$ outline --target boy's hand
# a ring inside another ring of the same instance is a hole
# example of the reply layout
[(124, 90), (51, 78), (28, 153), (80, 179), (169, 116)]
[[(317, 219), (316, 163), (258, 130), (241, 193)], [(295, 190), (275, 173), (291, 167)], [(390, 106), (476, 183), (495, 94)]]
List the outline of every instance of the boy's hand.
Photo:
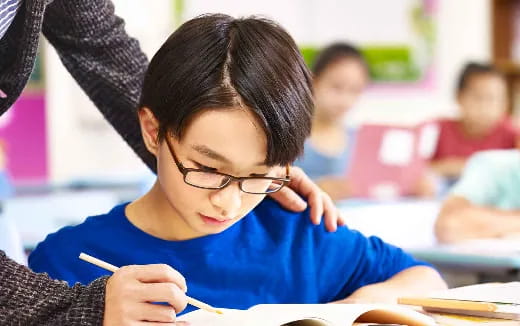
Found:
[(377, 283), (364, 286), (358, 289), (345, 299), (332, 303), (388, 303), (393, 304), (397, 303), (397, 298), (399, 295), (399, 289), (394, 288), (390, 285), (383, 282), (384, 283)]
[(327, 230), (331, 231), (335, 231), (337, 227), (345, 224), (344, 220), (335, 206), (331, 198), (323, 191), (307, 176), (303, 170), (297, 167), (291, 167), (291, 181), (288, 186), (275, 193), (270, 195), (274, 200), (278, 201), (281, 205), (290, 210), (298, 212), (306, 209), (307, 203), (298, 196), (297, 192), (307, 199), (310, 206), (310, 215), (311, 221), (315, 224), (320, 224), (322, 215), (324, 217)]
[[(186, 325), (180, 322), (175, 323), (177, 313), (183, 310), (187, 306), (186, 283), (183, 276), (168, 265), (160, 264), (142, 266), (136, 265), (123, 267), (116, 271), (108, 280), (106, 286), (104, 321), (104, 325), (154, 325), (155, 323), (163, 325)], [(150, 302), (166, 302), (170, 305), (154, 304)]]

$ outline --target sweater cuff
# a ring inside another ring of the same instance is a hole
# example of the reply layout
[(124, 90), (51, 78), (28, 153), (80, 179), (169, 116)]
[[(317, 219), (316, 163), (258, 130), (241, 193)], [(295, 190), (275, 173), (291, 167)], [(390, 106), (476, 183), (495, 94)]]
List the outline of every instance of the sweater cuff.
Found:
[(108, 276), (97, 279), (85, 287), (78, 284), (73, 287), (77, 295), (76, 298), (76, 303), (69, 312), (69, 318), (73, 320), (88, 320), (90, 325), (102, 325), (103, 321), (105, 304), (105, 300), (106, 284)]

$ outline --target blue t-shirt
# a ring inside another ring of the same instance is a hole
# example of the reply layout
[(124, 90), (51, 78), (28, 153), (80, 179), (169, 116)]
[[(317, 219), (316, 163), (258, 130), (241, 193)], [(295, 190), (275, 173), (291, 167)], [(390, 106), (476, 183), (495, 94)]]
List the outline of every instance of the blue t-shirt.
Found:
[(347, 140), (348, 144), (340, 154), (334, 156), (325, 154), (316, 149), (308, 138), (305, 143), (303, 155), (294, 162), (294, 165), (302, 168), (311, 179), (316, 180), (320, 178), (331, 176), (339, 177), (346, 176), (351, 159), (352, 154), (355, 143), (356, 130), (352, 128), (345, 129), (345, 137)]
[(506, 210), (516, 210), (520, 209), (520, 151), (516, 149), (509, 150), (493, 150), (480, 152), (472, 156), (464, 169), (462, 176), (452, 189), (451, 195), (459, 196), (464, 198), (476, 205), (481, 205)]
[[(81, 251), (117, 266), (133, 264), (165, 263), (176, 269), (186, 277), (188, 288), (188, 295), (218, 307), (245, 309), (260, 303), (324, 303), (344, 298), (363, 285), (383, 281), (409, 267), (422, 264), (400, 249), (387, 244), (376, 237), (367, 238), (358, 232), (341, 226), (336, 233), (329, 233), (321, 226), (312, 226), (307, 211), (300, 213), (287, 212), (271, 199), (266, 199), (244, 218), (222, 233), (184, 241), (167, 241), (152, 236), (142, 231), (129, 222), (124, 213), (126, 205), (117, 206), (107, 214), (89, 218), (78, 226), (64, 228), (48, 236), (29, 257), (29, 265), (35, 272), (47, 272), (52, 278), (64, 280), (71, 285), (77, 282), (86, 284), (99, 277), (111, 273), (78, 259)], [(183, 312), (190, 312), (191, 307)]]

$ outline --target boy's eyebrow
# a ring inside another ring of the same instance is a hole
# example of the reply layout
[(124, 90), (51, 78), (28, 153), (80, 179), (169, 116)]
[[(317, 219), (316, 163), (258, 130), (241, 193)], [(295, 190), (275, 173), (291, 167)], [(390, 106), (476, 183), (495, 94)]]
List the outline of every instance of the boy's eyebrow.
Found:
[(193, 149), (201, 154), (210, 158), (216, 160), (230, 164), (231, 163), (227, 158), (204, 145), (192, 145), (192, 149)]
[[(223, 162), (227, 164), (232, 164), (231, 161), (224, 156), (218, 153), (204, 145), (193, 145), (190, 147), (196, 151), (201, 154), (215, 160)], [(259, 162), (255, 165), (261, 166), (266, 164), (263, 160), (262, 162)]]

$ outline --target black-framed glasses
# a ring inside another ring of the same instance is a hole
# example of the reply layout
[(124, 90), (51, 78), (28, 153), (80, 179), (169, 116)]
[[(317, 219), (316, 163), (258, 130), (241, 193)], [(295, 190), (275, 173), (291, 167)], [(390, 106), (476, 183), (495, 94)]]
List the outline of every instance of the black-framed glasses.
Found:
[(177, 159), (172, 146), (168, 138), (166, 136), (166, 142), (171, 155), (183, 177), (185, 183), (194, 187), (213, 190), (222, 189), (227, 186), (233, 181), (237, 181), (239, 185), (240, 190), (246, 193), (253, 194), (268, 194), (276, 192), (283, 188), (290, 180), (290, 168), (288, 164), (286, 167), (286, 178), (268, 177), (237, 177), (219, 172), (193, 168), (187, 168)]

